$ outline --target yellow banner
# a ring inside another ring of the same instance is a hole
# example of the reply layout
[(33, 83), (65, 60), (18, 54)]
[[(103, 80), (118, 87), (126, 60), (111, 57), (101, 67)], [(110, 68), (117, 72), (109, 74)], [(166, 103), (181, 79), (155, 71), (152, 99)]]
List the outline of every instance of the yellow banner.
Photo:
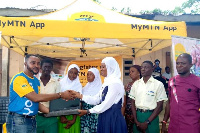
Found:
[[(75, 64), (79, 66), (80, 70), (79, 74), (79, 78), (82, 85), (83, 86), (85, 86), (87, 83), (87, 73), (90, 68), (94, 67), (98, 69), (100, 73), (101, 61), (103, 60), (101, 59), (97, 60), (93, 60), (83, 61), (71, 61), (68, 65), (65, 70), (66, 70), (65, 73), (66, 75), (68, 66), (72, 65), (70, 64)], [(122, 72), (123, 65), (122, 64), (122, 57), (120, 56), (116, 56), (118, 57), (114, 57), (118, 63), (121, 71), (121, 75), (123, 75)], [(104, 77), (101, 76), (101, 79), (103, 83)]]
[(171, 35), (187, 36), (186, 29), (186, 24), (183, 22), (160, 22), (156, 24), (147, 22), (142, 24), (134, 23), (130, 24), (108, 23), (104, 22), (86, 21), (82, 21), (48, 20), (44, 20), (28, 18), (12, 17), (0, 17), (0, 31), (2, 31), (2, 35), (19, 36), (29, 36), (52, 37), (74, 37), (97, 38), (116, 38), (120, 39), (121, 38), (135, 38), (140, 39), (138, 38), (164, 39), (171, 39)]

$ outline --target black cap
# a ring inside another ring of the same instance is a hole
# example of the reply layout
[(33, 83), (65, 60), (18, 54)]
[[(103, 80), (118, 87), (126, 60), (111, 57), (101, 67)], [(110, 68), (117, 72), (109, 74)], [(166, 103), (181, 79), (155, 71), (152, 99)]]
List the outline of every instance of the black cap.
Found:
[(153, 62), (159, 62), (159, 63), (161, 62), (157, 59)]

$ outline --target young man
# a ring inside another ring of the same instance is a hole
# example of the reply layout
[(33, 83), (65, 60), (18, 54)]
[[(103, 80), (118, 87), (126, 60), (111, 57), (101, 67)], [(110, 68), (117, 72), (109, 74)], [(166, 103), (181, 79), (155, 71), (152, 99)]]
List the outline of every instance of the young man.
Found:
[[(58, 81), (52, 78), (50, 74), (53, 69), (53, 63), (52, 61), (48, 59), (45, 59), (41, 61), (41, 70), (42, 74), (39, 81), (40, 81), (40, 94), (50, 94), (59, 93), (60, 91), (60, 85)], [(58, 119), (55, 117), (48, 117), (48, 118), (44, 116), (44, 112), (38, 112), (38, 114), (36, 118), (37, 124), (37, 133), (57, 133), (58, 131)], [(49, 109), (49, 102), (42, 102), (40, 103)]]
[(165, 73), (162, 74), (163, 77), (165, 77), (166, 81), (170, 81), (169, 80), (171, 77), (170, 69), (167, 65), (165, 68)]
[(154, 62), (156, 64), (152, 67), (154, 68), (153, 73), (152, 72), (153, 77), (161, 77), (162, 68), (159, 66), (160, 62), (157, 58)]
[(141, 66), (141, 70), (142, 78), (136, 81), (135, 82), (132, 87), (130, 92), (129, 97), (132, 98), (132, 110), (135, 124), (134, 127), (134, 133), (144, 132), (149, 133), (159, 133), (159, 120), (158, 116), (161, 111), (162, 111), (163, 105), (163, 101), (167, 100), (165, 89), (162, 83), (152, 77), (152, 73), (154, 69), (153, 67), (153, 63), (150, 61), (144, 61)]
[(72, 95), (71, 96), (70, 91), (66, 91), (61, 93), (49, 94), (39, 94), (40, 90), (40, 85), (39, 81), (34, 75), (38, 73), (40, 68), (40, 59), (35, 55), (27, 55), (25, 58), (25, 64), (24, 71), (17, 74), (12, 78), (10, 86), (10, 102), (8, 108), (8, 114), (7, 118), (6, 123), (7, 132), (11, 133), (15, 132), (20, 133), (36, 133), (36, 123), (35, 116), (38, 112), (39, 107), (40, 105), (40, 110), (48, 113), (48, 110), (41, 104), (38, 103), (40, 102), (44, 102), (55, 99), (62, 98), (67, 99), (71, 99)]
[(179, 55), (176, 61), (176, 67), (178, 74), (178, 75), (170, 79), (168, 83), (169, 87), (169, 99), (166, 105), (165, 113), (164, 118), (162, 122), (162, 133), (166, 132), (166, 123), (170, 116), (170, 119), (168, 133), (200, 133), (200, 114), (199, 110), (200, 104), (200, 78), (190, 73), (190, 69), (192, 66), (192, 58), (189, 54), (185, 53), (184, 53), (180, 55)]

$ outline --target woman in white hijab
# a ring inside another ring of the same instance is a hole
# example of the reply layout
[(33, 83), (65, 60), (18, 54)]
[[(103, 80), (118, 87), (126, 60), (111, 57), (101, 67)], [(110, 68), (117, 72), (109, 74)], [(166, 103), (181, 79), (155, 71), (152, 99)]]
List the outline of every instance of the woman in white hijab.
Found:
[[(88, 95), (93, 96), (95, 95), (100, 91), (102, 84), (99, 72), (100, 71), (96, 68), (90, 68), (88, 71), (87, 75), (87, 79), (88, 83), (86, 85), (83, 89), (83, 95)], [(97, 123), (98, 115), (96, 114), (91, 114), (89, 115), (85, 115), (81, 117), (81, 133), (96, 133), (97, 131)], [(83, 110), (87, 110), (92, 108), (95, 106), (93, 105), (88, 104), (83, 101), (82, 104), (82, 108)]]
[(96, 106), (91, 109), (87, 110), (79, 110), (80, 114), (80, 116), (87, 114), (94, 113), (99, 114), (98, 118), (98, 122), (97, 133), (127, 133), (127, 128), (124, 117), (123, 116), (121, 112), (121, 108), (123, 103), (124, 93), (124, 87), (120, 78), (121, 78), (121, 74), (119, 66), (116, 60), (112, 57), (107, 57), (102, 60), (101, 65), (101, 75), (105, 77), (104, 82), (102, 86), (102, 88), (98, 94), (94, 96), (82, 95), (78, 93), (74, 92), (75, 97), (82, 99), (85, 102), (89, 104), (96, 105)]
[[(79, 80), (78, 74), (80, 70), (78, 66), (75, 64), (71, 64), (68, 68), (68, 70), (66, 75), (60, 82), (61, 88), (61, 92), (68, 90), (73, 90), (81, 94), (82, 94), (82, 86)], [(59, 133), (76, 133), (80, 132), (80, 117), (76, 115), (69, 115), (67, 116), (61, 116), (59, 121), (58, 124)]]

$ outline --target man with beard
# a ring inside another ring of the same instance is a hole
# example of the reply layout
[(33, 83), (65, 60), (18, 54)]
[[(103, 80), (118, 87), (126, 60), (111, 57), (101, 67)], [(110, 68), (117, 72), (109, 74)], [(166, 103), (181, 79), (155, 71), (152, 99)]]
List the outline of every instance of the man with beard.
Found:
[(17, 133), (36, 133), (36, 123), (35, 116), (38, 112), (39, 108), (42, 112), (44, 112), (48, 113), (48, 109), (44, 107), (41, 103), (40, 105), (39, 102), (44, 102), (60, 98), (67, 99), (69, 100), (72, 96), (70, 93), (70, 91), (66, 91), (61, 93), (47, 94), (39, 94), (40, 92), (40, 85), (39, 80), (33, 75), (35, 75), (39, 72), (40, 66), (40, 59), (35, 55), (26, 55), (25, 60), (24, 66), (24, 71), (19, 73), (14, 76), (13, 77), (10, 84), (10, 102), (8, 107), (8, 111), (9, 111), (7, 116), (6, 123), (7, 132), (12, 133), (16, 132)]
[(166, 105), (165, 113), (164, 118), (162, 122), (162, 133), (166, 132), (166, 123), (170, 116), (170, 119), (168, 133), (200, 133), (200, 114), (199, 110), (200, 104), (200, 78), (195, 75), (190, 73), (190, 69), (192, 66), (192, 58), (189, 54), (185, 53), (179, 55), (176, 61), (176, 67), (178, 74), (178, 75), (170, 79), (168, 83), (169, 93), (169, 99)]
[[(53, 62), (49, 59), (45, 59), (41, 61), (41, 70), (42, 74), (39, 80), (40, 82), (40, 94), (52, 94), (60, 92), (60, 85), (58, 81), (53, 78), (50, 74), (53, 69)], [(58, 119), (55, 117), (45, 117), (44, 114), (46, 113), (42, 112), (38, 112), (38, 114), (36, 118), (37, 124), (37, 133), (57, 133), (58, 131)], [(48, 108), (49, 108), (49, 102), (41, 102), (41, 104)]]
[(141, 66), (141, 72), (142, 78), (134, 82), (134, 83), (129, 94), (129, 96), (132, 100), (132, 108), (133, 116), (135, 124), (133, 128), (133, 132), (136, 133), (141, 133), (139, 132), (146, 133), (158, 133), (160, 132), (159, 127), (159, 120), (158, 116), (161, 111), (162, 111), (163, 105), (163, 101), (166, 101), (167, 99), (166, 93), (163, 84), (159, 81), (153, 78), (152, 73), (154, 69), (153, 67), (153, 63), (150, 61), (144, 61)]

